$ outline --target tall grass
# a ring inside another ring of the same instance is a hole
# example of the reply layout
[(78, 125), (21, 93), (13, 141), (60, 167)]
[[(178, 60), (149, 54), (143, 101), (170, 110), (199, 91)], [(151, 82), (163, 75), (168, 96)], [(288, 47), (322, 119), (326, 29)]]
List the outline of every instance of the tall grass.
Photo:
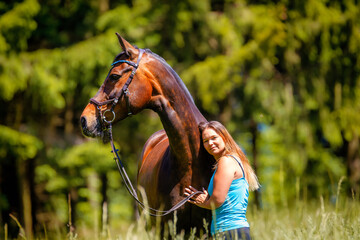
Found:
[[(307, 202), (298, 202), (292, 206), (271, 208), (260, 210), (250, 207), (248, 211), (247, 217), (251, 227), (251, 234), (253, 239), (270, 240), (276, 240), (289, 239), (293, 240), (316, 239), (324, 239), (328, 240), (337, 239), (347, 240), (360, 239), (360, 204), (359, 200), (351, 199), (344, 199), (340, 200), (335, 204), (321, 198), (317, 201)], [(108, 225), (108, 231), (104, 231), (101, 235), (96, 236), (95, 231), (85, 227), (76, 229), (76, 232), (67, 233), (54, 233), (48, 232), (45, 239), (78, 239), (119, 240), (161, 239), (158, 226), (150, 228), (146, 216), (141, 216), (140, 219), (129, 224), (126, 231), (120, 232)], [(176, 233), (176, 224), (178, 220), (175, 218), (169, 225), (165, 233), (164, 239), (206, 239), (206, 234), (200, 237), (195, 234), (198, 230), (193, 230), (191, 235), (185, 236), (184, 232)], [(19, 235), (17, 239), (27, 239), (23, 229), (19, 223)], [(10, 239), (6, 236), (0, 236), (0, 239)], [(37, 239), (44, 239), (42, 235), (34, 238)], [(7, 225), (3, 226), (6, 230)]]
[(249, 212), (248, 217), (251, 227), (251, 232), (253, 239), (269, 239), (273, 240), (278, 239), (289, 239), (294, 240), (299, 239), (324, 239), (329, 240), (334, 239), (360, 239), (360, 205), (358, 201), (348, 200), (340, 202), (338, 208), (332, 203), (325, 203), (322, 197), (319, 201), (315, 201), (307, 203), (303, 202), (297, 203), (296, 206), (284, 208), (279, 207), (260, 211), (255, 209)]
[(269, 208), (265, 210), (250, 209), (247, 216), (251, 226), (251, 234), (253, 239), (270, 239), (274, 240), (279, 239), (289, 239), (293, 240), (302, 239), (322, 239), (331, 240), (340, 239), (344, 240), (349, 239), (360, 239), (360, 202), (359, 196), (352, 195), (352, 199), (340, 195), (342, 182), (345, 178), (341, 178), (338, 184), (335, 200), (331, 199), (324, 200), (322, 196), (316, 201), (300, 201), (299, 198), (291, 205), (284, 207), (279, 207)]
[[(317, 200), (309, 201), (302, 201), (298, 198), (292, 203), (288, 203), (281, 207), (270, 207), (259, 210), (252, 206), (249, 206), (247, 217), (251, 227), (251, 235), (253, 240), (282, 240), (288, 239), (292, 240), (319, 239), (333, 240), (338, 239), (346, 240), (360, 239), (360, 202), (359, 196), (354, 196), (350, 198), (340, 196), (341, 180), (340, 180), (337, 193), (334, 200), (321, 197)], [(208, 239), (208, 233), (198, 236), (196, 233), (200, 232), (200, 229), (194, 229), (187, 235), (182, 231), (176, 228), (178, 219), (177, 220), (176, 213), (174, 218), (168, 225), (164, 232), (163, 237), (160, 237), (159, 224), (158, 218), (154, 227), (149, 224), (150, 219), (148, 215), (144, 214), (136, 221), (132, 222), (127, 225), (125, 230), (120, 231), (107, 225), (102, 227), (102, 232), (98, 235), (99, 231), (85, 227), (75, 229), (69, 228), (68, 233), (62, 232), (41, 234), (34, 239), (72, 239), (117, 240), (172, 239), (176, 240), (189, 239)], [(25, 232), (17, 219), (12, 216), (19, 228), (19, 235), (17, 239), (26, 239)], [(5, 236), (0, 236), (0, 239), (9, 239), (7, 235), (7, 224), (4, 228)], [(70, 217), (68, 226), (72, 226)], [(204, 222), (205, 228), (209, 223)], [(69, 209), (69, 216), (72, 210)]]

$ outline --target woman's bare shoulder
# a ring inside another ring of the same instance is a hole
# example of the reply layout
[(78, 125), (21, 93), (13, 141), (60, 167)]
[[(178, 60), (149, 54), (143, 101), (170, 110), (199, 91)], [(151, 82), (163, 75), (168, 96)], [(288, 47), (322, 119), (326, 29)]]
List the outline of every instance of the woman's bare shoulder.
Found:
[(228, 160), (226, 161), (234, 161), (235, 159), (239, 161), (240, 159), (240, 157), (236, 154), (229, 154), (222, 156), (219, 160), (219, 161), (223, 159), (227, 159), (224, 161)]
[[(229, 155), (225, 155), (221, 157), (218, 161), (218, 168), (221, 167), (230, 167), (234, 165), (235, 165), (236, 162), (235, 161), (233, 157)], [(235, 155), (234, 157), (236, 157)]]

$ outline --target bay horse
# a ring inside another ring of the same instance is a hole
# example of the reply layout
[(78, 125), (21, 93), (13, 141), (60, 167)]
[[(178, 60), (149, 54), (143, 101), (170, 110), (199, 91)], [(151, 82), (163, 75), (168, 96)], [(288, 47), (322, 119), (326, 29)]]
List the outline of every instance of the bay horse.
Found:
[[(213, 159), (202, 146), (201, 137), (198, 124), (206, 120), (194, 103), (193, 99), (186, 87), (176, 72), (168, 65), (164, 59), (147, 49), (140, 49), (132, 45), (116, 33), (123, 52), (117, 55), (105, 80), (97, 93), (86, 106), (80, 118), (83, 134), (89, 137), (101, 137), (105, 143), (108, 137), (104, 128), (109, 121), (116, 123), (126, 118), (130, 113), (135, 115), (144, 109), (150, 109), (156, 112), (159, 116), (164, 129), (153, 134), (145, 143), (138, 166), (137, 185), (142, 187), (145, 191), (148, 203), (151, 208), (167, 210), (183, 199), (184, 189), (190, 185), (198, 189), (207, 188), (212, 173)], [(177, 210), (178, 223), (177, 228), (188, 230), (192, 227), (202, 228), (203, 224), (202, 219), (206, 216), (208, 223), (210, 215), (208, 211), (188, 203)], [(163, 224), (173, 216), (162, 217)]]

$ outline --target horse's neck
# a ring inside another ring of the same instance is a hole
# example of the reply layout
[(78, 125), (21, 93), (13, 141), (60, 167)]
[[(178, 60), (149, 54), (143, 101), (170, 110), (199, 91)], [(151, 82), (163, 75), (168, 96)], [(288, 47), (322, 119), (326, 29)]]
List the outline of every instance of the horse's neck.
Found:
[(171, 157), (170, 156), (171, 174), (177, 175), (174, 178), (180, 178), (181, 185), (186, 186), (190, 184), (199, 187), (206, 187), (211, 176), (213, 159), (209, 154), (207, 154), (205, 149), (201, 147), (201, 138), (198, 124), (206, 120), (194, 103), (190, 94), (181, 80), (171, 67), (163, 67), (152, 73), (155, 79), (153, 86), (157, 95), (152, 97), (148, 107), (157, 112), (160, 118), (169, 140)]
[(196, 160), (199, 156), (200, 140), (200, 135), (198, 125), (201, 121), (206, 121), (194, 103), (186, 88), (180, 80), (177, 80), (177, 75), (169, 74), (164, 82), (167, 83), (162, 85), (162, 94), (154, 97), (156, 108), (154, 109), (159, 115), (169, 140), (171, 152), (179, 162), (177, 167), (182, 168), (188, 168), (194, 160)]

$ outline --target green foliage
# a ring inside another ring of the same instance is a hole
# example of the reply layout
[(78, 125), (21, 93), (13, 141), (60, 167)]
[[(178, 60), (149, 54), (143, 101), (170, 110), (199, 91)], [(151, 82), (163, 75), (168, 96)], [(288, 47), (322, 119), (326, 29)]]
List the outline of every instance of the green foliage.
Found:
[(110, 148), (106, 145), (102, 145), (97, 141), (90, 141), (88, 142), (71, 148), (67, 150), (65, 154), (59, 161), (60, 167), (71, 168), (79, 168), (87, 166), (92, 168), (101, 173), (105, 173), (114, 166), (114, 162), (109, 160), (111, 160), (113, 156), (110, 152)]
[[(46, 204), (46, 214), (52, 215), (57, 221), (66, 222), (68, 205), (67, 200), (67, 192), (72, 189), (76, 189), (75, 195), (71, 196), (75, 199), (76, 215), (76, 220), (78, 224), (83, 224), (90, 226), (98, 227), (101, 216), (102, 203), (104, 196), (100, 193), (104, 183), (109, 185), (106, 190), (111, 203), (122, 203), (119, 205), (110, 205), (109, 210), (111, 218), (123, 219), (119, 222), (123, 223), (130, 220), (133, 212), (131, 199), (126, 191), (125, 186), (122, 185), (122, 180), (114, 162), (112, 153), (110, 153), (110, 146), (102, 144), (96, 141), (90, 141), (73, 147), (65, 151), (61, 150), (53, 154), (55, 162), (51, 164), (42, 164), (36, 168), (36, 183), (44, 188), (48, 195), (48, 200)], [(107, 183), (102, 182), (102, 176), (105, 176), (109, 182)], [(74, 190), (69, 193), (74, 194)], [(54, 205), (57, 208), (53, 209)]]
[[(251, 147), (248, 143), (248, 121), (252, 119), (260, 125), (265, 124), (266, 128), (260, 130), (260, 179), (264, 187), (266, 201), (272, 201), (268, 195), (273, 195), (278, 185), (295, 182), (294, 176), (307, 178), (301, 184), (304, 189), (313, 186), (318, 190), (326, 188), (328, 180), (339, 179), (345, 172), (344, 159), (339, 156), (339, 149), (354, 138), (359, 137), (358, 124), (354, 120), (358, 114), (348, 115), (359, 112), (357, 92), (359, 67), (357, 63), (360, 57), (347, 47), (355, 45), (349, 39), (358, 38), (357, 32), (351, 26), (360, 24), (353, 16), (358, 10), (351, 1), (347, 1), (341, 8), (336, 4), (328, 5), (324, 2), (304, 1), (304, 11), (293, 9), (287, 3), (269, 4), (253, 4), (238, 0), (237, 4), (227, 3), (223, 15), (212, 15), (214, 23), (220, 23), (220, 28), (215, 24), (213, 29), (218, 37), (219, 45), (224, 45), (228, 49), (225, 53), (194, 64), (181, 74), (185, 82), (192, 87), (192, 91), (203, 109), (215, 116), (230, 114), (232, 119), (228, 122), (230, 129), (239, 129), (233, 133), (244, 135), (239, 139), (247, 152), (251, 152)], [(233, 123), (234, 120), (244, 122), (243, 126)], [(294, 196), (296, 192), (288, 190), (286, 194)], [(231, 103), (231, 111), (223, 106)], [(280, 195), (275, 202), (283, 202)], [(357, 10), (348, 10), (351, 5)], [(232, 37), (238, 41), (227, 40)], [(355, 64), (349, 64), (352, 58)], [(348, 102), (353, 104), (349, 109)]]
[[(1, 78), (0, 85), (0, 97), (4, 100), (9, 101), (13, 99), (15, 92), (23, 91), (27, 88), (26, 70), (24, 72), (21, 60), (17, 56), (13, 56), (6, 58), (0, 55), (0, 80)], [(13, 80), (16, 79), (16, 81)]]
[[(79, 129), (79, 117), (84, 107), (102, 84), (112, 61), (120, 49), (114, 32), (118, 32), (136, 46), (151, 49), (167, 60), (184, 80), (200, 109), (209, 120), (218, 119), (225, 124), (252, 161), (254, 146), (253, 124), (256, 130), (257, 169), (261, 185), (263, 208), (294, 205), (294, 199), (336, 198), (336, 181), (346, 174), (345, 184), (355, 189), (358, 184), (355, 175), (348, 174), (358, 165), (347, 164), (351, 156), (356, 160), (360, 149), (355, 147), (360, 135), (360, 32), (360, 6), (358, 1), (349, 0), (341, 1), (210, 1), (176, 0), (168, 4), (160, 0), (108, 1), (87, 1), (83, 0), (65, 1), (52, 0), (48, 1), (25, 0), (0, 5), (0, 47), (0, 108), (6, 113), (0, 116), (0, 158), (6, 160), (14, 157), (21, 160), (35, 159), (35, 186), (39, 204), (39, 221), (55, 229), (68, 221), (68, 208), (67, 195), (71, 192), (75, 207), (74, 212), (79, 223), (99, 229), (104, 194), (101, 190), (106, 177), (110, 219), (123, 219), (123, 221), (112, 221), (113, 227), (121, 229), (124, 222), (129, 221), (134, 211), (132, 202), (123, 187), (110, 153), (110, 147), (95, 141), (86, 141)], [(344, 232), (337, 228), (323, 228), (324, 224), (347, 223), (348, 212), (336, 216), (329, 207), (329, 212), (317, 212), (307, 208), (289, 213), (280, 210), (278, 217), (311, 216), (297, 221), (284, 223), (271, 218), (272, 212), (258, 212), (250, 216), (251, 221), (270, 231), (258, 231), (254, 238), (267, 239), (260, 232), (271, 232), (273, 238), (284, 236), (291, 238), (326, 238), (330, 236), (351, 236), (353, 225), (343, 226)], [(137, 168), (136, 163), (146, 139), (154, 132), (162, 128), (156, 113), (145, 111), (130, 119), (126, 119), (114, 127), (114, 135), (119, 146), (131, 179), (135, 179)], [(1, 201), (6, 203), (6, 197), (0, 192)], [(314, 229), (322, 234), (316, 236)]]
[(6, 126), (0, 125), (0, 159), (6, 159), (12, 156), (16, 159), (23, 160), (34, 158), (43, 146), (43, 144), (40, 140), (35, 137), (28, 134), (22, 133), (14, 130)]
[(33, 19), (40, 10), (40, 6), (37, 0), (27, 0), (23, 2), (15, 5), (13, 9), (0, 16), (0, 54), (9, 52), (10, 50), (17, 52), (27, 50), (27, 41), (30, 37), (32, 33), (37, 27), (37, 22)]

